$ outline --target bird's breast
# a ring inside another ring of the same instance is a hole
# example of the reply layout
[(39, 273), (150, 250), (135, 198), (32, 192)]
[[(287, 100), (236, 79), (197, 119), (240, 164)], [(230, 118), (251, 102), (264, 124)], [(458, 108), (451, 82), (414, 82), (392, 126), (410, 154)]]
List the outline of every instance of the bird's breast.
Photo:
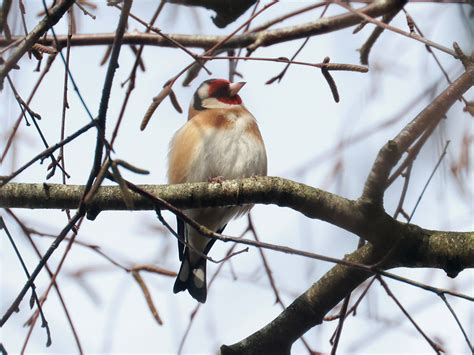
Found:
[(212, 118), (216, 121), (211, 125), (206, 125), (206, 122), (201, 123), (201, 137), (199, 146), (196, 150), (196, 154), (193, 166), (189, 169), (188, 181), (206, 181), (210, 178), (220, 176), (226, 179), (233, 179), (253, 176), (256, 175), (266, 175), (266, 154), (263, 142), (255, 120), (251, 114), (246, 111), (240, 112), (231, 112), (225, 115), (216, 115)]

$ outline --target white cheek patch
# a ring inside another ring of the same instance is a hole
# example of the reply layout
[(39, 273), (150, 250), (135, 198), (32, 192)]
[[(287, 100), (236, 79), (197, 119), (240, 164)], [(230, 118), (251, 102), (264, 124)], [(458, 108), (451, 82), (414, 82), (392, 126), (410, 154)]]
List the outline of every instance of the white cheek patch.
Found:
[(205, 84), (207, 85), (202, 85), (198, 90), (198, 96), (202, 99), (209, 97), (209, 85)]
[(199, 268), (193, 270), (194, 278), (194, 282), (196, 287), (201, 288), (204, 286), (204, 279), (205, 277), (203, 269)]

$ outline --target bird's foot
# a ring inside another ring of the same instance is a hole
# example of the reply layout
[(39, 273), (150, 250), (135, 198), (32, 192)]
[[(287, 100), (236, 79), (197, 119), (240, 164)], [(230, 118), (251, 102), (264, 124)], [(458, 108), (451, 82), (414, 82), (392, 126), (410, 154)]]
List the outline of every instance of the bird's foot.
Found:
[(209, 177), (208, 180), (209, 183), (217, 183), (222, 184), (224, 181), (224, 177), (222, 176), (217, 176), (215, 177)]

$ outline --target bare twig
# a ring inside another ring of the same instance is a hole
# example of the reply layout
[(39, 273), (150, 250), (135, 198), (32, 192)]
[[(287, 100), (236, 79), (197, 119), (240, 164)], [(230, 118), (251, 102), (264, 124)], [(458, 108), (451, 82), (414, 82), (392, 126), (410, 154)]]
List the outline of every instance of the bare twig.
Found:
[(0, 187), (4, 186), (7, 183), (17, 176), (26, 169), (34, 163), (39, 160), (51, 155), (55, 151), (66, 144), (67, 144), (84, 133), (85, 132), (96, 125), (97, 121), (93, 120), (83, 127), (62, 141), (56, 144), (49, 147), (42, 152), (38, 154), (27, 163), (6, 177), (2, 177), (0, 180)]
[[(70, 239), (66, 246), (66, 248), (60, 260), (56, 270), (51, 276), (51, 279), (46, 289), (41, 297), (41, 303), (42, 305), (46, 302), (48, 295), (52, 288), (56, 283), (57, 276), (61, 270), (74, 242), (79, 227), (73, 225), (71, 229), (73, 233), (73, 235)], [(35, 310), (37, 311), (30, 317), (26, 323), (30, 328), (26, 339), (25, 340), (22, 351), (23, 352), (25, 351), (27, 344), (37, 320), (39, 312), (39, 310)], [(82, 349), (79, 343), (79, 351), (82, 355)], [(79, 219), (78, 226), (81, 223), (82, 219)], [(40, 262), (44, 259), (40, 259)]]
[[(369, 64), (368, 58), (371, 50), (376, 41), (380, 36), (384, 30), (384, 27), (379, 26), (374, 29), (372, 33), (364, 44), (360, 49), (360, 58), (361, 64), (365, 65)], [(407, 1), (400, 1), (400, 7), (397, 9), (382, 16), (382, 23), (389, 24), (395, 16), (399, 13), (400, 9), (404, 6)]]
[(425, 339), (433, 349), (438, 355), (439, 355), (446, 352), (440, 347), (440, 345), (436, 343), (428, 337), (413, 319), (392, 292), (386, 283), (380, 276), (376, 276), (376, 277), (383, 287), (387, 293), (394, 301), (400, 309), (410, 321), (416, 329)]
[(364, 191), (362, 195), (362, 199), (371, 201), (377, 204), (381, 204), (383, 200), (383, 193), (386, 187), (390, 172), (401, 156), (412, 144), (430, 125), (434, 124), (442, 119), (447, 111), (465, 91), (472, 87), (474, 83), (474, 65), (467, 70), (447, 88), (440, 94), (421, 112), (392, 140), (387, 143), (379, 152), (368, 177), (365, 184)]
[[(129, 76), (127, 80), (128, 81), (128, 85), (116, 124), (113, 131), (111, 141), (111, 145), (112, 147), (118, 134), (118, 131), (122, 122), (129, 99), (131, 96), (131, 94), (135, 87), (136, 73), (139, 66), (144, 49), (144, 45), (141, 45), (137, 51), (135, 61)], [(164, 7), (165, 2), (162, 0), (151, 18), (149, 26), (153, 26), (159, 15)], [(146, 32), (147, 33), (150, 31), (150, 27), (147, 27)], [(122, 83), (122, 87), (123, 85), (126, 83)]]
[[(70, 314), (63, 296), (57, 283), (58, 282), (54, 282), (54, 287), (61, 305), (74, 337), (79, 353), (82, 354), (83, 352), (81, 343), (79, 337), (78, 333), (74, 325)], [(6, 209), (6, 212), (11, 216), (21, 229), (26, 236), (28, 240), (35, 252), (39, 259), (41, 259), (42, 255), (32, 238), (32, 234), (39, 234), (39, 232), (33, 230), (25, 225), (10, 209)], [(23, 349), (25, 349), (27, 341), (30, 339), (30, 335), (33, 330), (33, 324), (30, 323), (28, 334), (23, 345)], [(46, 263), (45, 268), (51, 280), (54, 275), (50, 268)]]
[(332, 63), (325, 61), (319, 63), (315, 63), (296, 61), (290, 60), (284, 57), (275, 58), (253, 57), (224, 56), (214, 56), (202, 55), (201, 58), (211, 61), (214, 60), (239, 60), (260, 61), (282, 63), (292, 64), (297, 65), (308, 66), (323, 69), (329, 71), (349, 71), (363, 73), (369, 72), (367, 67), (354, 64)]
[(402, 173), (408, 166), (413, 164), (419, 153), (424, 146), (427, 141), (431, 136), (437, 126), (439, 122), (435, 122), (430, 125), (416, 142), (415, 144), (408, 149), (408, 153), (405, 159), (396, 170), (392, 174), (388, 179), (386, 188), (388, 188)]
[(449, 140), (448, 140), (445, 145), (442, 153), (438, 160), (420, 194), (410, 215), (408, 221), (409, 222), (411, 221), (416, 210), (431, 180), (440, 164), (447, 153), (447, 149), (450, 142)]
[(80, 213), (76, 213), (69, 222), (63, 229), (56, 239), (51, 245), (42, 258), (34, 270), (18, 295), (12, 303), (7, 309), (4, 314), (0, 320), (0, 326), (3, 326), (10, 317), (18, 308), (21, 302), (26, 294), (28, 290), (33, 284), (36, 278), (60, 243), (66, 236), (68, 232), (72, 229), (75, 224), (81, 217)]
[(339, 321), (335, 332), (334, 341), (332, 344), (331, 355), (335, 355), (337, 351), (338, 346), (344, 323), (346, 316), (348, 306), (350, 299), (350, 294), (349, 294), (344, 298), (343, 302), (339, 315)]
[(460, 329), (468, 346), (470, 350), (470, 351), (474, 353), (474, 347), (471, 343), (467, 334), (459, 319), (444, 294), (440, 294), (439, 296), (443, 301), (447, 307), (454, 318)]
[(31, 49), (31, 48), (49, 28), (55, 25), (69, 8), (74, 4), (75, 0), (64, 0), (64, 1), (57, 3), (50, 11), (38, 24), (35, 28), (33, 28), (25, 38), (23, 43), (14, 50), (11, 55), (0, 68), (0, 89), (3, 85), (3, 81), (8, 73), (25, 53)]
[[(37, 306), (39, 313), (41, 316), (42, 323), (42, 327), (45, 328), (47, 338), (46, 342), (46, 346), (49, 347), (52, 343), (51, 335), (49, 326), (44, 314), (42, 307), (37, 295), (36, 291), (36, 287), (34, 283), (31, 284), (32, 296), (30, 302), (30, 307), (32, 308), (35, 302)], [(11, 244), (27, 278), (30, 278), (30, 274), (22, 257), (4, 221), (2, 216), (0, 216), (0, 230), (4, 230), (7, 236), (10, 243)]]
[(431, 47), (435, 48), (452, 56), (457, 59), (456, 53), (452, 50), (446, 47), (436, 43), (416, 34), (404, 31), (397, 28), (389, 25), (381, 21), (375, 19), (369, 15), (359, 10), (354, 9), (340, 0), (335, 0), (336, 3), (351, 12), (358, 15), (365, 20), (376, 25), (380, 27), (402, 35), (407, 37), (412, 38)]
[(329, 1), (323, 1), (325, 2), (320, 2), (315, 4), (309, 5), (299, 9), (278, 17), (254, 28), (250, 29), (250, 32), (259, 32), (267, 29), (278, 23), (282, 22), (290, 18), (298, 15), (312, 10), (323, 6), (327, 6), (329, 3)]
[[(296, 26), (290, 26), (272, 30), (262, 31), (233, 36), (232, 40), (226, 41), (225, 49), (236, 48), (244, 48), (254, 43), (259, 38), (258, 46), (268, 46), (301, 38), (323, 34), (335, 31), (355, 25), (361, 22), (360, 16), (352, 13), (349, 13), (320, 19)], [(223, 40), (226, 36), (205, 36), (169, 34), (169, 36), (184, 46), (207, 49), (212, 47)], [(175, 46), (161, 37), (153, 34), (137, 33), (129, 33), (124, 36), (123, 44), (141, 44), (170, 47)], [(111, 45), (115, 36), (114, 34), (97, 34), (91, 35), (74, 35), (71, 39), (71, 46)], [(379, 1), (375, 2), (371, 1), (369, 5), (359, 10), (371, 17), (377, 17), (393, 10), (398, 6), (398, 0), (391, 0), (387, 1)], [(5, 46), (18, 39), (17, 37), (12, 37), (11, 41), (5, 39), (0, 37), (0, 46)], [(65, 36), (58, 36), (58, 46), (61, 47), (67, 42)], [(48, 36), (39, 42), (47, 45), (52, 43), (53, 39)]]
[(101, 165), (102, 155), (104, 147), (106, 122), (106, 118), (113, 81), (118, 64), (118, 60), (128, 18), (132, 4), (132, 0), (125, 0), (123, 8), (118, 22), (109, 62), (103, 87), (97, 120), (97, 126), (98, 126), (95, 152), (93, 165), (86, 186), (85, 195), (91, 187), (99, 171)]
[(159, 325), (163, 325), (163, 322), (155, 306), (150, 293), (146, 284), (141, 276), (138, 271), (134, 270), (133, 269), (132, 274), (134, 278), (140, 287), (142, 291), (148, 306), (153, 317), (157, 322)]

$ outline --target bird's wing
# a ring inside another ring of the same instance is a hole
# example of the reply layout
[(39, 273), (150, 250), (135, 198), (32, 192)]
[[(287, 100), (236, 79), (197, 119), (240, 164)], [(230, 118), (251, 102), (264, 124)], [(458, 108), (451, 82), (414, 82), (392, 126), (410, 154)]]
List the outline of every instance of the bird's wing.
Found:
[(178, 244), (178, 250), (179, 260), (181, 261), (183, 260), (185, 243), (184, 245), (185, 239), (185, 223), (177, 216), (177, 224)]
[[(207, 255), (212, 247), (216, 240), (217, 239), (211, 239), (211, 240), (206, 246), (203, 252), (206, 256)], [(215, 232), (221, 235), (222, 233), (227, 225), (227, 224), (225, 225), (217, 231)]]

